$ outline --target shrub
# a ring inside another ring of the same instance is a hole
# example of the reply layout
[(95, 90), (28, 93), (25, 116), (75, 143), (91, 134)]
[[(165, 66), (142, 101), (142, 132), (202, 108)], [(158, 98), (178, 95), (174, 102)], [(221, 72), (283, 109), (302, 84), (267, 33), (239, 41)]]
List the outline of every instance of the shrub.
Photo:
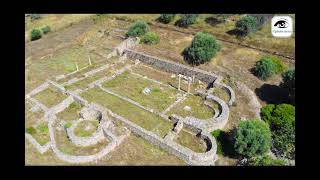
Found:
[(294, 103), (295, 95), (295, 69), (291, 69), (293, 70), (289, 70), (282, 74), (282, 80), (283, 82), (279, 85), (282, 87), (288, 90), (289, 94), (289, 98), (293, 100)]
[(41, 38), (42, 36), (41, 31), (37, 29), (33, 29), (30, 34), (30, 38), (32, 42), (33, 41)]
[(248, 164), (248, 165), (255, 166), (283, 166), (287, 164), (284, 160), (278, 159), (273, 159), (268, 155), (265, 155), (261, 156), (257, 156), (249, 159)]
[(131, 26), (129, 28), (128, 32), (126, 34), (127, 37), (138, 37), (143, 35), (147, 32), (148, 28), (148, 26), (146, 22), (144, 21), (138, 21)]
[(236, 22), (236, 28), (243, 32), (246, 36), (247, 35), (252, 32), (255, 32), (257, 29), (257, 25), (256, 18), (252, 16), (247, 15), (247, 16), (242, 17), (239, 21)]
[(183, 14), (179, 17), (182, 17), (174, 24), (180, 27), (186, 27), (190, 26), (190, 25), (195, 23), (198, 16), (198, 14)]
[(266, 56), (262, 58), (256, 63), (254, 69), (253, 67), (254, 74), (260, 78), (260, 79), (265, 80), (275, 74), (277, 74), (283, 72), (286, 68), (282, 61), (278, 58), (273, 56)]
[(270, 19), (273, 17), (273, 14), (248, 14), (251, 16), (256, 18), (257, 28), (261, 29), (264, 24)]
[(26, 128), (26, 133), (30, 134), (31, 135), (37, 134), (35, 133), (37, 132), (36, 129), (33, 127), (30, 127)]
[(46, 26), (41, 29), (44, 34), (46, 34), (50, 32), (51, 32), (51, 30), (50, 26)]
[(286, 69), (286, 67), (281, 59), (275, 56), (268, 56), (263, 58), (266, 58), (271, 59), (271, 60), (273, 63), (275, 67), (274, 66), (274, 71), (276, 74), (281, 73), (283, 73)]
[(30, 15), (31, 21), (33, 21), (41, 18), (41, 15), (39, 14), (32, 14)]
[(162, 23), (167, 24), (169, 23), (174, 19), (175, 15), (176, 14), (161, 14), (160, 17), (159, 16), (157, 20)]
[(194, 65), (198, 65), (202, 64), (211, 60), (221, 48), (221, 45), (217, 43), (215, 37), (209, 34), (200, 32), (198, 33), (197, 33), (192, 41), (191, 46), (187, 47), (183, 52), (184, 58), (188, 63)]
[(270, 149), (271, 145), (271, 134), (270, 130), (268, 126), (265, 122), (262, 121), (257, 119), (258, 120), (249, 120), (240, 122), (239, 126), (237, 129), (235, 137), (235, 148), (238, 153), (243, 156), (248, 157), (252, 157), (256, 155), (261, 155), (268, 151)]
[(281, 104), (276, 106), (274, 105), (268, 105), (262, 108), (261, 111), (261, 118), (268, 123), (270, 127), (272, 132), (273, 144), (273, 151), (275, 151), (277, 155), (283, 156), (292, 159), (295, 157), (295, 107), (289, 104)]
[(147, 33), (142, 37), (140, 41), (141, 43), (150, 44), (158, 44), (160, 40), (160, 39), (159, 35), (153, 32), (149, 32)]

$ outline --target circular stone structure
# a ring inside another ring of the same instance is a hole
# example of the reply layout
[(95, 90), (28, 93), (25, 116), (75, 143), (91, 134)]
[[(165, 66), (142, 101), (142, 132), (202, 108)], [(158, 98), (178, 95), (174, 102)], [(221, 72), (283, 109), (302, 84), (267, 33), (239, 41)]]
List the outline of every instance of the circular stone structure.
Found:
[(102, 117), (102, 116), (101, 112), (98, 111), (90, 107), (83, 107), (80, 112), (80, 117), (87, 120), (96, 120), (100, 121)]

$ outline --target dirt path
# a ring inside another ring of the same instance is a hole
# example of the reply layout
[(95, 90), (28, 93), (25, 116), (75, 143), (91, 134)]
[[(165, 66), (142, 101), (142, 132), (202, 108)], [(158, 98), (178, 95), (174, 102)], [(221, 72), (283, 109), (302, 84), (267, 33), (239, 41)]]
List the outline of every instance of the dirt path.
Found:
[(74, 42), (73, 40), (81, 34), (85, 32), (89, 27), (93, 25), (93, 21), (89, 19), (90, 20), (85, 20), (78, 23), (72, 26), (45, 36), (41, 39), (34, 41), (29, 42), (25, 44), (25, 59), (34, 59), (41, 58), (41, 57), (52, 53), (59, 49), (64, 48), (73, 44)]

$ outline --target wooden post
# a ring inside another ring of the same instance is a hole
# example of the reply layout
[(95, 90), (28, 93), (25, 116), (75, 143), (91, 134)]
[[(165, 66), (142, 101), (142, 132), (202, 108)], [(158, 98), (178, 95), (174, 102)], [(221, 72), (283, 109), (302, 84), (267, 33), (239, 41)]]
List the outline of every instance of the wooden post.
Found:
[(77, 71), (79, 71), (79, 68), (77, 62), (76, 65)]

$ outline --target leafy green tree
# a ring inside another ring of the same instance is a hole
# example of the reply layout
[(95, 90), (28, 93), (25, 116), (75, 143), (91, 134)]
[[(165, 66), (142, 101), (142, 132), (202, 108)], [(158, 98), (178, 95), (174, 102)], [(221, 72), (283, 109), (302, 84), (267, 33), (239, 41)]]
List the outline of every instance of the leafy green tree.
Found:
[(44, 34), (50, 33), (48, 32), (51, 32), (51, 30), (50, 26), (46, 26), (42, 28), (41, 29)]
[(290, 69), (292, 70), (289, 70), (282, 74), (282, 78), (283, 82), (279, 85), (282, 87), (287, 89), (289, 93), (289, 97), (293, 100), (294, 103), (295, 95), (295, 69)]
[(140, 41), (141, 43), (150, 44), (158, 44), (160, 40), (160, 38), (158, 34), (154, 32), (149, 32), (147, 33), (142, 37)]
[(253, 67), (254, 74), (263, 80), (265, 80), (275, 74), (278, 74), (284, 72), (286, 68), (282, 60), (277, 57), (273, 56), (264, 56), (257, 62), (256, 63), (254, 69)]
[(136, 22), (128, 28), (130, 29), (128, 31), (126, 34), (127, 37), (138, 37), (143, 35), (147, 32), (149, 28), (146, 22), (144, 21), (138, 21)]
[(217, 43), (216, 38), (213, 36), (209, 34), (201, 32), (200, 32), (198, 33), (197, 33), (192, 41), (191, 45), (188, 47), (183, 51), (184, 59), (190, 64), (194, 65), (198, 65), (202, 64), (211, 60), (221, 48), (221, 45)]
[(160, 17), (159, 16), (157, 20), (162, 23), (167, 24), (171, 22), (175, 17), (175, 14), (161, 14)]
[(33, 41), (41, 38), (42, 36), (41, 31), (38, 29), (33, 29), (30, 34), (30, 38), (32, 42)]
[(175, 25), (179, 26), (180, 27), (187, 27), (195, 23), (198, 16), (198, 14), (184, 14), (180, 15), (181, 18), (177, 21)]
[(261, 156), (256, 156), (249, 159), (248, 164), (248, 165), (253, 166), (285, 166), (287, 164), (284, 160), (278, 159), (273, 159), (268, 155), (265, 155)]
[(272, 132), (273, 144), (273, 151), (278, 155), (293, 159), (295, 158), (295, 107), (289, 104), (284, 104), (276, 105), (276, 106), (271, 104), (266, 106), (261, 109), (261, 119), (268, 123), (270, 127)]
[(235, 140), (235, 150), (241, 155), (247, 157), (252, 157), (256, 155), (261, 155), (265, 153), (270, 149), (271, 145), (271, 134), (270, 130), (268, 126), (265, 122), (262, 121), (257, 119), (252, 119), (254, 120), (248, 120), (240, 122), (239, 126), (236, 131)]
[(258, 61), (257, 61), (253, 70), (254, 70), (254, 74), (260, 78), (260, 79), (265, 80), (270, 77), (275, 73), (274, 70), (274, 65), (272, 61), (273, 60), (267, 59), (262, 59)]
[(256, 32), (257, 30), (257, 21), (255, 17), (248, 15), (247, 15), (243, 17), (238, 21), (236, 23), (236, 28), (243, 32), (245, 34), (243, 35), (248, 35), (249, 33)]

